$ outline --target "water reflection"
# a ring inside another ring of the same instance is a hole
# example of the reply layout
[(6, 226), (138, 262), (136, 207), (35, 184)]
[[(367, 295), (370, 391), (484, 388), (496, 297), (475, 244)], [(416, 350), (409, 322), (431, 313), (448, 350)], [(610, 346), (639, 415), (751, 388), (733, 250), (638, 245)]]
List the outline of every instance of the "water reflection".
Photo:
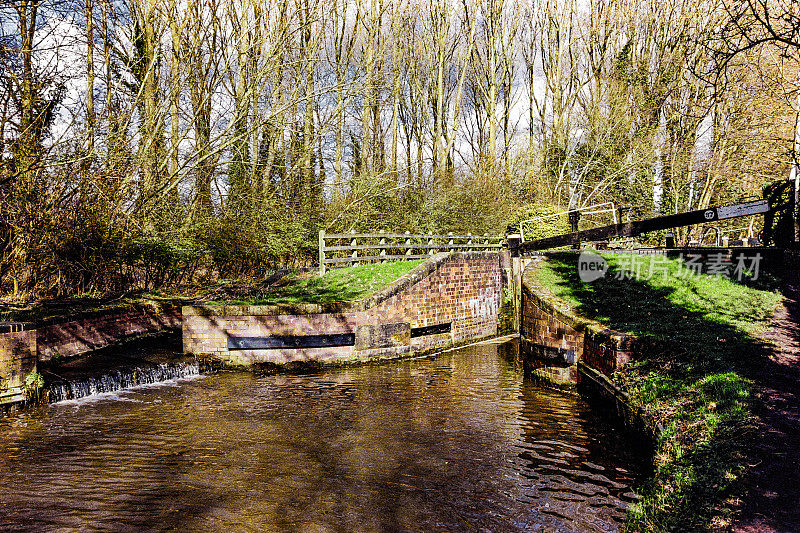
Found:
[(618, 529), (629, 501), (635, 461), (620, 437), (579, 399), (526, 383), (512, 360), (499, 356), (497, 343), (450, 352), (431, 359), (349, 369), (316, 375), (259, 377), (248, 374), (225, 373), (170, 387), (132, 391), (123, 395), (128, 401), (105, 400), (53, 406), (39, 413), (0, 420), (0, 530), (70, 529), (252, 531), (531, 531), (605, 531)]

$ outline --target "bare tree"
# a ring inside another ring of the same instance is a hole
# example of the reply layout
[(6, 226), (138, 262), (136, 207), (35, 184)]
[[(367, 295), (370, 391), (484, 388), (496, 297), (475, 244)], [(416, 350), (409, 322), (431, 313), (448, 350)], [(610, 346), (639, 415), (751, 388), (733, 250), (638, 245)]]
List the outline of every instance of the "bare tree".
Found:
[(220, 81), (217, 48), (222, 45), (219, 8), (216, 0), (206, 0), (202, 2), (194, 2), (186, 15), (188, 19), (186, 39), (182, 41), (183, 47), (183, 62), (186, 68), (193, 116), (194, 138), (194, 173), (195, 193), (192, 209), (192, 216), (198, 220), (204, 220), (211, 216), (213, 207), (211, 195), (211, 185), (216, 164), (217, 155), (212, 149), (212, 100)]

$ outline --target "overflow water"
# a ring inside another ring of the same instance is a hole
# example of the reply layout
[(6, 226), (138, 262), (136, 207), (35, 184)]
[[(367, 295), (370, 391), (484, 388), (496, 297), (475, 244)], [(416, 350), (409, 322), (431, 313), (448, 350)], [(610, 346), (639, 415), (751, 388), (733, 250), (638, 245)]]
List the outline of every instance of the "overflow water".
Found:
[(448, 352), (433, 358), (343, 369), (310, 375), (259, 376), (247, 373), (224, 372), (167, 386), (140, 388), (119, 394), (121, 401), (110, 398), (60, 403), (0, 419), (0, 531), (80, 530), (331, 531), (615, 531), (621, 527), (626, 507), (637, 498), (631, 489), (646, 455), (582, 399), (539, 387), (523, 379), (513, 356), (515, 344), (487, 343)]
[(167, 336), (162, 338), (144, 339), (126, 344), (124, 348), (108, 348), (85, 355), (64, 359), (58, 358), (38, 365), (45, 378), (44, 398), (50, 403), (79, 400), (85, 398), (124, 391), (131, 388), (196, 377), (209, 370), (207, 361), (202, 364), (196, 359), (179, 352), (181, 348), (180, 339)]
[(71, 380), (59, 380), (49, 384), (47, 388), (49, 402), (54, 403), (69, 400), (75, 400), (104, 393), (117, 392), (143, 385), (154, 384), (189, 377), (197, 377), (200, 373), (199, 363), (195, 362), (180, 362), (178, 363), (164, 363), (120, 369), (94, 376)]

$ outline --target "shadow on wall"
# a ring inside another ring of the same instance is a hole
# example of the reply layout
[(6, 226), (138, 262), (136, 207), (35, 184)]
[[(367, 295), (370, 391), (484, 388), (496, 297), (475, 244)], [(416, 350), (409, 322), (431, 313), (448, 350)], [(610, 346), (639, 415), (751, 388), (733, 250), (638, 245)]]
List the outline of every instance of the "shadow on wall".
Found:
[(156, 334), (180, 329), (181, 325), (180, 307), (171, 307), (163, 309), (138, 307), (109, 311), (92, 316), (72, 318), (64, 321), (45, 321), (37, 327), (39, 359), (45, 361), (55, 356), (63, 356), (68, 357), (85, 353), (119, 343), (138, 336)]

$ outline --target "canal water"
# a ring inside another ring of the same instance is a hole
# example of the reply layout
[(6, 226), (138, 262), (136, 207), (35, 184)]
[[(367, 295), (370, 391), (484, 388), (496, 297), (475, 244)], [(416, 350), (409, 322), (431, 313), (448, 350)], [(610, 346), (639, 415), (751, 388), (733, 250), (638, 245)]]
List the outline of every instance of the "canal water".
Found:
[(364, 531), (614, 531), (621, 528), (626, 507), (636, 499), (633, 490), (643, 451), (582, 399), (542, 388), (524, 379), (514, 358), (515, 344), (490, 343), (454, 350), (431, 358), (344, 369), (317, 374), (259, 376), (247, 373), (220, 373), (53, 404), (36, 411), (0, 418), (0, 530), (5, 531)]

